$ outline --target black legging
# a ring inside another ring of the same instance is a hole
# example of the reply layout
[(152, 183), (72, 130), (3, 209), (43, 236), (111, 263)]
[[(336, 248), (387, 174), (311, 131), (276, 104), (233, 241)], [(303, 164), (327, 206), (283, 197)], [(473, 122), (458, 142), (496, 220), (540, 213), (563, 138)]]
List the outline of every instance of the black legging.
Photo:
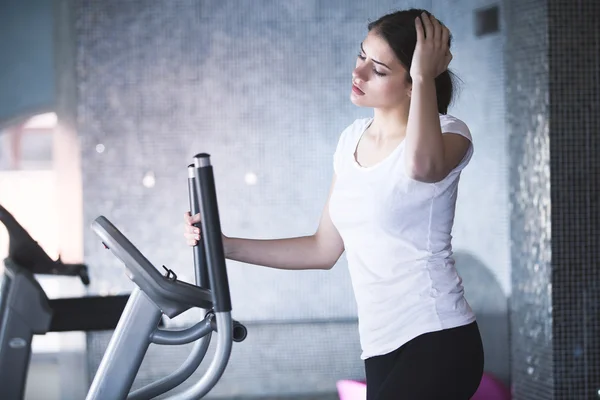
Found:
[(367, 400), (469, 400), (478, 388), (483, 372), (484, 356), (480, 334), (476, 321), (468, 325), (420, 335), (389, 354), (368, 358), (365, 362), (367, 385)]

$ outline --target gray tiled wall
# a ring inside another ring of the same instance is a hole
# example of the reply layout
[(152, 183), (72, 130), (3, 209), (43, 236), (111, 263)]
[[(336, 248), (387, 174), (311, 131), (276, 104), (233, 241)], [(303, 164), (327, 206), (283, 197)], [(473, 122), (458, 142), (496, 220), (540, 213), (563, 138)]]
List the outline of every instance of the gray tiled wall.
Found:
[(548, 101), (549, 93), (548, 79), (547, 2), (537, 0), (521, 1), (505, 1), (506, 43), (506, 90), (510, 164), (511, 242), (513, 292), (511, 299), (511, 371), (513, 388), (516, 398), (531, 399), (553, 399), (552, 307), (551, 262), (550, 146)]
[(600, 222), (600, 205), (598, 201), (600, 169), (598, 153), (600, 149), (598, 113), (588, 111), (598, 107), (599, 71), (598, 49), (600, 37), (597, 22), (600, 6), (597, 2), (529, 1), (507, 0), (505, 4), (507, 32), (506, 62), (507, 92), (507, 120), (509, 129), (512, 266), (513, 293), (511, 302), (512, 358), (511, 368), (514, 397), (520, 399), (597, 399), (600, 392), (600, 324), (598, 311), (600, 282), (598, 241)]
[(600, 13), (600, 3), (591, 1), (569, 2), (550, 0), (548, 4), (548, 65), (550, 132), (550, 153), (552, 218), (552, 278), (554, 377), (556, 399), (587, 399), (600, 397), (600, 275), (600, 148), (600, 115), (596, 111), (600, 105), (600, 31), (597, 17)]
[[(187, 208), (186, 167), (194, 153), (201, 151), (212, 153), (224, 232), (233, 236), (264, 238), (302, 235), (315, 231), (332, 174), (332, 155), (340, 131), (356, 118), (369, 115), (369, 111), (355, 108), (348, 100), (350, 77), (359, 43), (366, 33), (366, 22), (392, 9), (424, 4), (452, 28), (455, 40), (453, 68), (465, 83), (451, 113), (467, 121), (475, 137), (476, 154), (462, 178), (454, 237), (458, 267), (465, 280), (467, 296), (480, 317), (488, 367), (502, 379), (509, 379), (507, 353), (496, 350), (507, 344), (506, 296), (510, 293), (508, 235), (507, 168), (503, 112), (502, 36), (498, 34), (474, 38), (473, 9), (490, 3), (459, 1), (449, 4), (438, 1), (409, 2), (315, 1), (174, 1), (153, 3), (79, 0), (76, 12), (78, 93), (78, 121), (82, 150), (85, 227), (101, 213), (114, 222), (153, 263), (175, 269), (180, 278), (192, 280), (191, 255), (182, 238), (182, 214)], [(232, 362), (214, 396), (285, 394), (334, 391), (336, 379), (362, 377), (355, 320), (355, 305), (344, 257), (332, 271), (285, 272), (230, 262), (228, 266), (235, 318), (247, 323), (250, 330), (248, 341), (235, 345)], [(85, 255), (92, 268), (92, 294), (129, 292), (131, 285), (117, 260), (102, 248), (98, 239), (86, 228)], [(183, 359), (185, 348), (171, 350), (153, 349), (135, 385), (163, 376)], [(94, 334), (89, 337), (91, 370), (95, 371), (109, 335)], [(193, 321), (193, 312), (178, 319), (180, 325)]]
[(600, 284), (598, 243), (600, 222), (600, 205), (598, 201), (600, 168), (598, 131), (600, 127), (599, 114), (589, 111), (598, 108), (599, 72), (598, 48), (600, 37), (596, 17), (600, 11), (598, 2), (530, 1), (512, 1), (507, 1), (507, 88), (508, 122), (510, 133), (513, 281), (513, 293), (511, 305), (512, 337), (512, 374), (515, 399), (596, 399), (600, 392), (600, 325), (598, 309)]

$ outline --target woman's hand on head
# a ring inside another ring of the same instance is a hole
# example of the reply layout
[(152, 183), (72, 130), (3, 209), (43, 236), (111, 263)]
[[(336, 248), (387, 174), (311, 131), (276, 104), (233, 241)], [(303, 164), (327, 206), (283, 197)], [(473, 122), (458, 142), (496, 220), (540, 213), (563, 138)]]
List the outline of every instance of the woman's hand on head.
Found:
[(434, 79), (446, 70), (452, 58), (448, 43), (450, 34), (449, 29), (441, 24), (433, 15), (428, 16), (425, 12), (415, 19), (415, 24), (417, 35), (417, 42), (410, 70), (410, 75), (412, 79)]

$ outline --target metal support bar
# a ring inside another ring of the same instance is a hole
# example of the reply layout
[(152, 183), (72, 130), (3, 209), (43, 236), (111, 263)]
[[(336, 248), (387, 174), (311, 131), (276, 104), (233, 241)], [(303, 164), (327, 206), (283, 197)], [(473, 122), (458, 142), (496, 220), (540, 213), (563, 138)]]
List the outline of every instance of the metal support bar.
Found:
[(122, 316), (114, 332), (87, 396), (85, 400), (123, 400), (127, 397), (150, 343), (151, 333), (157, 328), (162, 315), (160, 310), (139, 288), (135, 287), (125, 308)]

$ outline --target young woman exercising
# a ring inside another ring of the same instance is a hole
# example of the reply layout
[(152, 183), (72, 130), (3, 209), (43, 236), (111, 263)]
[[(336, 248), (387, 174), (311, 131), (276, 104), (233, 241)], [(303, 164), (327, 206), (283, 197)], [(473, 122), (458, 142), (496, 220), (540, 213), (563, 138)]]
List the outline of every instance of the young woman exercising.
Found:
[[(357, 304), (360, 340), (366, 373), (368, 400), (415, 399), (469, 399), (477, 390), (483, 371), (483, 349), (475, 316), (464, 297), (462, 282), (453, 264), (451, 238), (460, 173), (469, 162), (473, 152), (471, 133), (464, 122), (446, 113), (454, 91), (452, 77), (447, 68), (451, 60), (449, 30), (427, 11), (410, 9), (386, 15), (368, 25), (368, 35), (361, 44), (352, 78), (351, 100), (356, 106), (374, 108), (374, 117), (356, 120), (342, 132), (333, 158), (334, 174), (330, 192), (317, 231), (311, 236), (271, 240), (258, 240), (223, 237), (225, 254), (228, 259), (280, 269), (331, 269), (345, 250)], [(200, 239), (200, 231), (192, 225), (200, 221), (199, 215), (186, 214), (185, 238), (192, 247)]]

